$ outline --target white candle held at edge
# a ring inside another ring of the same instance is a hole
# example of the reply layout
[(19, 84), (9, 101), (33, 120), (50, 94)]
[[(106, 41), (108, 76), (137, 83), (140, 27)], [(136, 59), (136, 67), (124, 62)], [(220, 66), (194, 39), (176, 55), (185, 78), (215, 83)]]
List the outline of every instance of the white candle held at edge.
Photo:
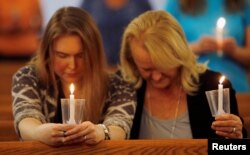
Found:
[(69, 124), (75, 124), (75, 108), (74, 93), (73, 95), (74, 91), (74, 85), (75, 84), (71, 83), (70, 88), (70, 117), (68, 123)]
[[(221, 17), (217, 20), (216, 29), (216, 37), (217, 41), (221, 47), (223, 39), (223, 37), (224, 29), (223, 31), (225, 24), (226, 26), (226, 22), (225, 18)], [(222, 50), (219, 50), (218, 53), (219, 56), (222, 56), (223, 53)]]
[(225, 77), (226, 76), (222, 76), (220, 79), (218, 86), (218, 113), (217, 114), (219, 115), (225, 113), (223, 109), (223, 86), (222, 82), (224, 81)]

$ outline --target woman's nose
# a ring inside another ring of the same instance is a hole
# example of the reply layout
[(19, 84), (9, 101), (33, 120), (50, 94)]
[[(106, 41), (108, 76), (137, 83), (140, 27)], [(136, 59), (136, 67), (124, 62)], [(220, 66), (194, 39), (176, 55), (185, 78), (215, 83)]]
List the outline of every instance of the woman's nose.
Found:
[(69, 61), (69, 65), (68, 65), (70, 69), (75, 69), (76, 67), (76, 62), (75, 57), (71, 57)]
[(151, 77), (152, 75), (152, 79), (156, 81), (160, 80), (162, 76), (162, 74), (161, 73), (157, 71), (153, 71)]

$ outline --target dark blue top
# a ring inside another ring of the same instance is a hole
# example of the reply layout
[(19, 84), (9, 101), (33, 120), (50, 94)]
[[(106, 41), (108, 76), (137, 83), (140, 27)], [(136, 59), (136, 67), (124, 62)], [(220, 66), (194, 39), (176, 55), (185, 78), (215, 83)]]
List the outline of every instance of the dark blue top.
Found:
[(101, 32), (103, 38), (105, 51), (107, 59), (109, 64), (114, 65), (119, 63), (119, 54), (121, 42), (122, 35), (125, 28), (133, 18), (134, 18), (140, 14), (148, 10), (151, 10), (151, 6), (147, 0), (128, 0), (128, 2), (125, 6), (118, 10), (114, 10), (109, 8), (108, 7), (105, 3), (105, 0), (84, 0), (84, 1), (81, 7), (88, 11), (92, 16), (95, 20)]

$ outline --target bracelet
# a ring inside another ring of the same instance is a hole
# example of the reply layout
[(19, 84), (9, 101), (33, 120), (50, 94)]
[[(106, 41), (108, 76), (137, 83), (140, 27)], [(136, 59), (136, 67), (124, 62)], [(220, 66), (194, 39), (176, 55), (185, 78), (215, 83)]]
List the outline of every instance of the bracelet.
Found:
[(107, 126), (103, 124), (97, 124), (102, 127), (104, 132), (105, 138), (105, 140), (110, 140), (111, 138), (110, 137), (110, 133), (109, 128), (105, 127)]

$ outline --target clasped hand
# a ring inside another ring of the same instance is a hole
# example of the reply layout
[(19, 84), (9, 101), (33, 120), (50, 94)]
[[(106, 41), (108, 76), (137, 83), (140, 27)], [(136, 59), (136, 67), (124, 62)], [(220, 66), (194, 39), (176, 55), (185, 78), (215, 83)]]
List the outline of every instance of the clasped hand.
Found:
[(87, 121), (80, 124), (73, 125), (67, 124), (56, 124), (52, 123), (42, 124), (38, 129), (36, 133), (38, 133), (37, 135), (37, 139), (46, 144), (53, 146), (67, 145), (72, 144), (79, 143), (83, 142), (87, 144), (96, 144), (103, 140), (104, 140), (105, 136), (104, 137), (103, 129), (96, 125), (88, 121)]
[(211, 128), (214, 130), (217, 135), (222, 136), (226, 138), (239, 139), (243, 138), (242, 130), (243, 126), (240, 117), (237, 116), (233, 114), (223, 114), (215, 117), (215, 121), (212, 124)]
[(208, 53), (212, 51), (213, 52), (218, 51), (222, 51), (226, 54), (229, 55), (233, 55), (236, 51), (238, 47), (236, 42), (235, 39), (231, 38), (224, 38), (222, 42), (221, 43), (217, 43), (219, 42), (213, 37), (205, 36), (198, 41), (198, 48), (196, 52), (198, 54), (203, 54)]

